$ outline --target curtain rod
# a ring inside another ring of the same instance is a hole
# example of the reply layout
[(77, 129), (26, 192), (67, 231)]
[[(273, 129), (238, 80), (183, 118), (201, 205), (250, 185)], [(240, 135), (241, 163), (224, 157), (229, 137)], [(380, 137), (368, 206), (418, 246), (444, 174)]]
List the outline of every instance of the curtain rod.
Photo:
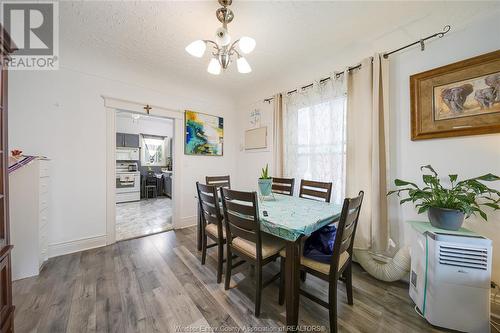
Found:
[[(383, 56), (386, 59), (391, 55), (398, 52), (415, 45), (419, 43), (421, 47), (421, 51), (425, 51), (425, 41), (436, 37), (441, 38), (451, 30), (451, 25), (446, 25), (443, 29), (443, 31), (435, 33), (419, 40), (401, 47), (392, 51), (384, 53)], [(298, 89), (302, 90), (313, 86), (314, 82), (296, 89), (286, 92), (287, 95), (298, 92)], [(347, 71), (355, 70), (361, 68), (361, 64), (357, 64), (359, 65), (353, 66), (348, 68)], [(327, 78), (320, 79), (318, 83), (323, 83), (333, 78), (331, 77), (325, 77)], [(334, 73), (333, 77), (337, 78), (344, 74), (344, 72)], [(270, 97), (263, 100), (269, 103), (275, 98), (274, 97)]]

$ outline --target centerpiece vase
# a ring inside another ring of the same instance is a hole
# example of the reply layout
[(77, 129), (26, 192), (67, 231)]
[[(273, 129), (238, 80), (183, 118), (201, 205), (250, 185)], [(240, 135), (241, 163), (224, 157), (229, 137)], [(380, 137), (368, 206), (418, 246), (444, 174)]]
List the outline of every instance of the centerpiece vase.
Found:
[(271, 195), (272, 189), (272, 179), (270, 178), (268, 179), (259, 179), (258, 182), (259, 191), (260, 195), (264, 196), (268, 196)]

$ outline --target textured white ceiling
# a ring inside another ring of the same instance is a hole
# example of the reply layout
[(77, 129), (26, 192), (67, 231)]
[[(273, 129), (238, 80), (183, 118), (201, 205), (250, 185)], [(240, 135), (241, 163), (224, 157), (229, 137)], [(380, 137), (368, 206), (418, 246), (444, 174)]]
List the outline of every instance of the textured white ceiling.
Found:
[(209, 60), (207, 53), (202, 59), (192, 57), (185, 52), (184, 47), (195, 39), (212, 39), (215, 31), (220, 25), (215, 16), (219, 4), (215, 1), (108, 1), (60, 2), (60, 34), (63, 47), (69, 47), (96, 53), (112, 59), (134, 62), (137, 66), (163, 74), (167, 77), (179, 77), (206, 87), (219, 88), (237, 94), (270, 80), (274, 77), (287, 74), (295, 68), (330, 57), (351, 48), (372, 49), (374, 41), (380, 41), (378, 48), (392, 47), (391, 38), (399, 41), (403, 39), (409, 42), (439, 30), (446, 24), (451, 24), (455, 30), (462, 28), (483, 14), (499, 7), (499, 2), (427, 2), (369, 2), (253, 1), (234, 1), (231, 7), (235, 14), (235, 18), (228, 28), (233, 39), (245, 35), (255, 38), (258, 46), (247, 58), (253, 69), (252, 73), (244, 75), (238, 73), (234, 64), (224, 73), (218, 76), (212, 76), (205, 71)]

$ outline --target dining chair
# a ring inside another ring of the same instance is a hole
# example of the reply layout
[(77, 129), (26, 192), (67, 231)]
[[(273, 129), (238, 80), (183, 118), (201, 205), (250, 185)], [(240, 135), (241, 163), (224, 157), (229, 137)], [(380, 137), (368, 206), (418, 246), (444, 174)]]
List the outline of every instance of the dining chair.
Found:
[(284, 248), (285, 244), (282, 240), (265, 233), (261, 232), (259, 218), (258, 201), (256, 192), (242, 192), (221, 188), (221, 193), (224, 216), (224, 223), (226, 230), (226, 256), (225, 289), (229, 289), (231, 276), (233, 254), (234, 254), (255, 267), (256, 290), (255, 299), (255, 315), (257, 318), (260, 314), (262, 288), (264, 288), (279, 278), (280, 272), (264, 283), (262, 281), (262, 267), (276, 260), (279, 256), (279, 251)]
[[(205, 177), (205, 181), (206, 185), (212, 185), (216, 187), (217, 188), (221, 187), (225, 187), (230, 188), (230, 176), (228, 175), (226, 176), (207, 176)], [(201, 227), (199, 227), (197, 231), (197, 247), (200, 252), (202, 249), (202, 239), (203, 237), (202, 232), (203, 232)], [(201, 226), (202, 223), (201, 218), (201, 208), (199, 204), (198, 207), (198, 226)]]
[[(327, 302), (304, 290), (300, 289), (299, 293), (328, 309), (330, 322), (330, 332), (337, 332), (337, 283), (339, 279), (345, 283), (347, 294), (348, 304), (353, 306), (352, 279), (352, 260), (353, 244), (364, 194), (361, 190), (358, 196), (354, 198), (344, 200), (342, 211), (338, 225), (333, 248), (333, 253), (330, 263), (324, 263), (305, 257), (301, 254), (300, 263), (300, 270), (311, 274), (329, 283), (328, 302)], [(279, 295), (279, 303), (281, 306), (284, 302), (284, 283), (283, 274), (285, 268), (286, 252), (281, 250), (281, 273)]]
[(332, 182), (323, 182), (313, 181), (301, 179), (299, 197), (327, 202), (330, 202), (330, 200), (332, 189)]
[(295, 182), (295, 178), (277, 178), (273, 177), (272, 180), (272, 192), (286, 195), (293, 196)]
[[(301, 179), (299, 197), (313, 200), (322, 201), (329, 203), (331, 198), (332, 184), (331, 182), (325, 182), (313, 181)], [(301, 271), (300, 275), (300, 279), (304, 282), (306, 279), (306, 271)], [(305, 239), (303, 239), (302, 246), (304, 243)]]
[(206, 179), (206, 185), (213, 185), (217, 187), (218, 188), (220, 187), (231, 188), (230, 183), (230, 176), (228, 175), (226, 176), (207, 176)]
[[(226, 233), (222, 224), (222, 216), (219, 204), (219, 198), (217, 188), (214, 186), (200, 184), (198, 181), (196, 184), (199, 202), (202, 225), (201, 231), (202, 233), (202, 265), (204, 265), (206, 260), (207, 249), (213, 247), (217, 246), (217, 283), (222, 282), (222, 274), (224, 258), (223, 254), (224, 250), (224, 245), (226, 241)], [(207, 245), (208, 238), (212, 239), (214, 243)]]
[(151, 193), (152, 198), (156, 198), (158, 195), (158, 188), (157, 190), (158, 185), (158, 181), (153, 172), (150, 176), (149, 172), (148, 174), (145, 178), (145, 193), (146, 199), (149, 199), (149, 194)]

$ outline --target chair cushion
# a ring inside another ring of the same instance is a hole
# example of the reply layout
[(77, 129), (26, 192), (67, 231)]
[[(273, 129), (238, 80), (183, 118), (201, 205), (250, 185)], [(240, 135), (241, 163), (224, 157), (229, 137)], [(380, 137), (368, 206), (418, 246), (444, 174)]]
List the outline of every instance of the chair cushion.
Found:
[[(303, 256), (301, 254), (301, 265), (309, 268), (329, 276), (330, 268), (330, 264), (323, 263)], [(339, 260), (338, 269), (339, 271), (343, 266), (348, 260), (350, 256), (348, 252), (344, 251), (340, 256)], [(285, 257), (286, 257), (286, 252), (287, 251), (284, 250), (280, 251), (280, 256)]]
[[(284, 248), (285, 243), (282, 239), (266, 234), (262, 233), (262, 258), (264, 259), (273, 255), (277, 254), (280, 250)], [(247, 240), (237, 237), (232, 240), (232, 246), (238, 250), (251, 257), (256, 258), (256, 244)]]
[[(218, 237), (218, 229), (216, 224), (212, 223), (211, 223), (207, 225), (205, 229), (207, 233), (209, 233), (214, 236), (217, 237)], [(225, 229), (226, 228), (222, 227), (222, 231), (223, 235), (222, 236), (224, 240), (226, 237)]]

